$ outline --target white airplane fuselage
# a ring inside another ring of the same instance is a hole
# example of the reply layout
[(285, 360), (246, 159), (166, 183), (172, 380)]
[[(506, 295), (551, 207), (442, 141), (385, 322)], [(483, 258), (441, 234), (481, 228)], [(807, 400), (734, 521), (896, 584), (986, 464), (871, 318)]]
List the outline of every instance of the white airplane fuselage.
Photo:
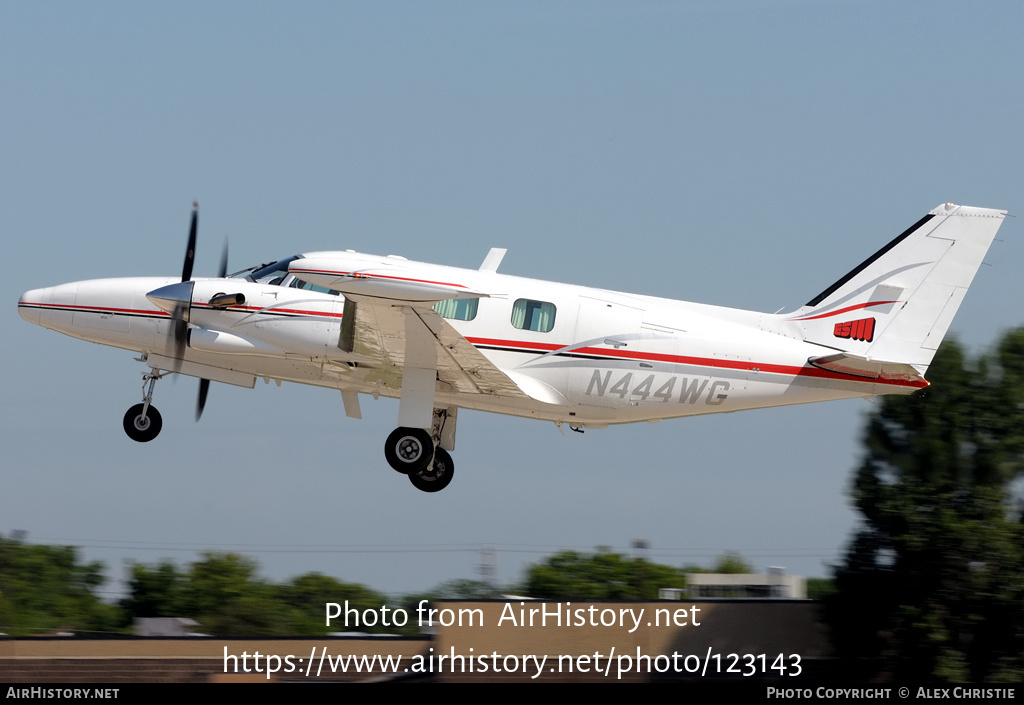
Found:
[(929, 384), (923, 376), (1005, 216), (1005, 212), (943, 203), (805, 305), (787, 314), (767, 314), (497, 274), (503, 250), (492, 250), (478, 271), (353, 252), (313, 252), (251, 269), (231, 277), (191, 279), (196, 211), (182, 277), (89, 280), (25, 292), (18, 307), (25, 320), (81, 339), (139, 352), (148, 369), (149, 392), (124, 417), (125, 432), (136, 441), (150, 441), (160, 432), (160, 416), (150, 405), (155, 380), (174, 372), (201, 378), (197, 417), (202, 411), (210, 380), (252, 388), (257, 377), (340, 389), (347, 416), (360, 417), (359, 394), (400, 398), (399, 424), (384, 446), (388, 463), (425, 491), (441, 490), (451, 479), (457, 409), (464, 408), (552, 421), (575, 429), (854, 397), (910, 393)]
[[(780, 316), (420, 263), (411, 270), (423, 278), (456, 279), (478, 289), (497, 293), (481, 299), (475, 320), (448, 322), (500, 369), (510, 372), (533, 398), (526, 400), (476, 394), (459, 395), (438, 384), (437, 401), (448, 405), (593, 427), (841, 398), (912, 392), (923, 384), (867, 381), (814, 368), (807, 359), (828, 351), (821, 346), (761, 329), (765, 319), (782, 320)], [(183, 361), (211, 369), (195, 370), (211, 380), (237, 383), (260, 377), (393, 397), (399, 396), (402, 369), (358, 364), (358, 358), (337, 348), (345, 297), (277, 285), (217, 279), (196, 279), (194, 300), (200, 302), (226, 289), (244, 293), (246, 304), (217, 311), (194, 302), (189, 321), (195, 327), (224, 333), (199, 342), (194, 332)], [(83, 281), (27, 292), (18, 304), (26, 320), (77, 338), (157, 357), (167, 357), (172, 315), (150, 303), (145, 294), (178, 281), (173, 278), (126, 278)], [(519, 298), (555, 304), (553, 329), (544, 333), (516, 328), (512, 324), (512, 304)]]

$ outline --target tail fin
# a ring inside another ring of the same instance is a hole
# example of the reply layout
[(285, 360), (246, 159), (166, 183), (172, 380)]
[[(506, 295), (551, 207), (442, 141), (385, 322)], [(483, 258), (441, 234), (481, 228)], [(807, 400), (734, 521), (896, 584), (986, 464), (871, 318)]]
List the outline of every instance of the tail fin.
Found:
[(800, 309), (784, 318), (800, 327), (804, 339), (866, 360), (893, 362), (911, 366), (922, 374), (930, 363), (1005, 216), (1007, 211), (961, 206), (948, 203), (939, 206)]

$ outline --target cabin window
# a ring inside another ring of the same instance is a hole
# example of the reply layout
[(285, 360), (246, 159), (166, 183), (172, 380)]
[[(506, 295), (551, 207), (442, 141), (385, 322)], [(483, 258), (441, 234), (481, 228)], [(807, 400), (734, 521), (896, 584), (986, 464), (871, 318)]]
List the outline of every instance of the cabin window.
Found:
[(514, 304), (512, 315), (512, 323), (515, 328), (540, 332), (548, 332), (552, 330), (555, 321), (556, 309), (554, 304), (545, 302), (522, 299), (517, 299)]
[(470, 299), (451, 299), (438, 301), (433, 307), (436, 312), (444, 318), (456, 320), (467, 321), (474, 320), (477, 314), (479, 299), (472, 298)]

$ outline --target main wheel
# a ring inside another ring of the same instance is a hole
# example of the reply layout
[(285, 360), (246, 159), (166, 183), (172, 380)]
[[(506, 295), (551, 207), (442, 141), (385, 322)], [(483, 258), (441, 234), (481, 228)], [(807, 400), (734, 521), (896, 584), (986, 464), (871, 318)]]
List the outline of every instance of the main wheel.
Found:
[(450, 484), (454, 471), (454, 465), (450, 453), (439, 447), (435, 449), (432, 465), (418, 472), (409, 473), (409, 479), (416, 488), (425, 492), (436, 492), (442, 490)]
[(144, 403), (133, 405), (126, 413), (123, 420), (123, 427), (126, 434), (133, 440), (139, 442), (147, 442), (153, 440), (160, 433), (162, 426), (162, 417), (155, 407), (150, 406), (145, 416), (143, 415)]
[(420, 471), (429, 466), (434, 454), (434, 445), (429, 433), (425, 430), (416, 428), (400, 427), (390, 434), (385, 444), (385, 457), (392, 468), (401, 473), (406, 474)]

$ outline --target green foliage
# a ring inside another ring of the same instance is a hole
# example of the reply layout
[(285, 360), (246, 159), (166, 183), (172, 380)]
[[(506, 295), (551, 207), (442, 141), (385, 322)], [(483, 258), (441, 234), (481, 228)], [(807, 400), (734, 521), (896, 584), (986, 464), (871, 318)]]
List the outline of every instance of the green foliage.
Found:
[(807, 578), (806, 583), (807, 599), (822, 601), (828, 599), (835, 594), (836, 589), (834, 580), (827, 578)]
[[(350, 632), (405, 634), (416, 633), (415, 619), (404, 627), (384, 626), (381, 611), (382, 606), (392, 607), (392, 602), (385, 595), (359, 584), (342, 583), (334, 578), (317, 573), (307, 573), (274, 588), (275, 598), (287, 607), (289, 620), (294, 634), (305, 635), (321, 635), (333, 632)], [(352, 616), (345, 627), (345, 616), (333, 620), (330, 628), (326, 624), (325, 604), (329, 602), (339, 603), (343, 608), (354, 609), (359, 613), (359, 623), (356, 627), (356, 615)], [(367, 627), (362, 615), (368, 610), (375, 613), (375, 624)]]
[(749, 574), (754, 572), (754, 568), (741, 557), (738, 553), (732, 552), (728, 552), (720, 557), (711, 571), (712, 573), (727, 574)]
[(548, 558), (542, 563), (533, 565), (529, 568), (523, 590), (532, 597), (555, 599), (657, 599), (659, 589), (665, 587), (680, 587), (686, 584), (682, 572), (672, 567), (650, 563), (640, 558), (631, 559), (618, 554), (605, 551), (592, 554), (564, 551)]
[(231, 553), (204, 552), (202, 560), (192, 563), (183, 586), (180, 607), (190, 616), (197, 619), (219, 615), (244, 597), (251, 600), (267, 591), (266, 585), (257, 578), (257, 564), (253, 560)]
[(257, 565), (254, 561), (232, 553), (205, 552), (201, 560), (191, 564), (186, 572), (179, 572), (173, 563), (165, 561), (152, 568), (138, 564), (132, 566), (132, 576), (129, 582), (130, 595), (121, 603), (129, 622), (138, 617), (190, 617), (199, 622), (202, 633), (221, 636), (273, 636), (291, 634), (291, 626), (285, 606), (275, 600), (272, 587), (257, 577)]
[(430, 592), (432, 599), (437, 600), (482, 600), (494, 598), (498, 596), (494, 588), (488, 584), (482, 581), (467, 579), (456, 579), (442, 583), (434, 588)]
[(178, 572), (174, 564), (167, 560), (152, 568), (136, 563), (131, 565), (131, 576), (128, 582), (129, 596), (120, 602), (130, 621), (137, 617), (141, 618), (167, 616), (180, 616), (182, 611), (184, 586), (186, 577)]
[(754, 572), (754, 568), (737, 552), (730, 551), (720, 556), (712, 567), (708, 568), (694, 564), (688, 564), (683, 567), (682, 573), (741, 574), (749, 574)]
[(415, 622), (402, 628), (384, 626), (380, 620), (373, 626), (345, 627), (339, 619), (327, 627), (325, 604), (335, 602), (356, 609), (361, 615), (366, 609), (380, 614), (381, 606), (391, 604), (386, 596), (361, 585), (344, 583), (318, 573), (307, 573), (280, 584), (267, 583), (258, 577), (256, 562), (236, 554), (208, 552), (182, 572), (168, 561), (152, 567), (136, 564), (131, 568), (130, 593), (121, 603), (129, 622), (138, 617), (188, 617), (196, 620), (202, 633), (219, 636), (319, 636), (336, 631), (359, 631), (368, 633), (415, 634)]
[(835, 569), (836, 593), (826, 601), (826, 611), (840, 655), (856, 659), (873, 675), (884, 672), (894, 677), (951, 681), (1020, 680), (1024, 673), (1024, 528), (1014, 509), (1011, 486), (1024, 468), (1024, 335), (1024, 329), (1011, 332), (1000, 343), (995, 354), (970, 362), (956, 343), (943, 344), (929, 369), (930, 387), (909, 397), (885, 397), (868, 421), (865, 442), (867, 454), (854, 479), (853, 499), (865, 522), (854, 538), (842, 565)]
[(101, 601), (96, 593), (104, 582), (102, 563), (79, 564), (75, 547), (32, 545), (0, 538), (0, 631), (14, 635), (28, 635), (64, 630), (100, 632), (116, 632), (120, 617), (118, 609)]

